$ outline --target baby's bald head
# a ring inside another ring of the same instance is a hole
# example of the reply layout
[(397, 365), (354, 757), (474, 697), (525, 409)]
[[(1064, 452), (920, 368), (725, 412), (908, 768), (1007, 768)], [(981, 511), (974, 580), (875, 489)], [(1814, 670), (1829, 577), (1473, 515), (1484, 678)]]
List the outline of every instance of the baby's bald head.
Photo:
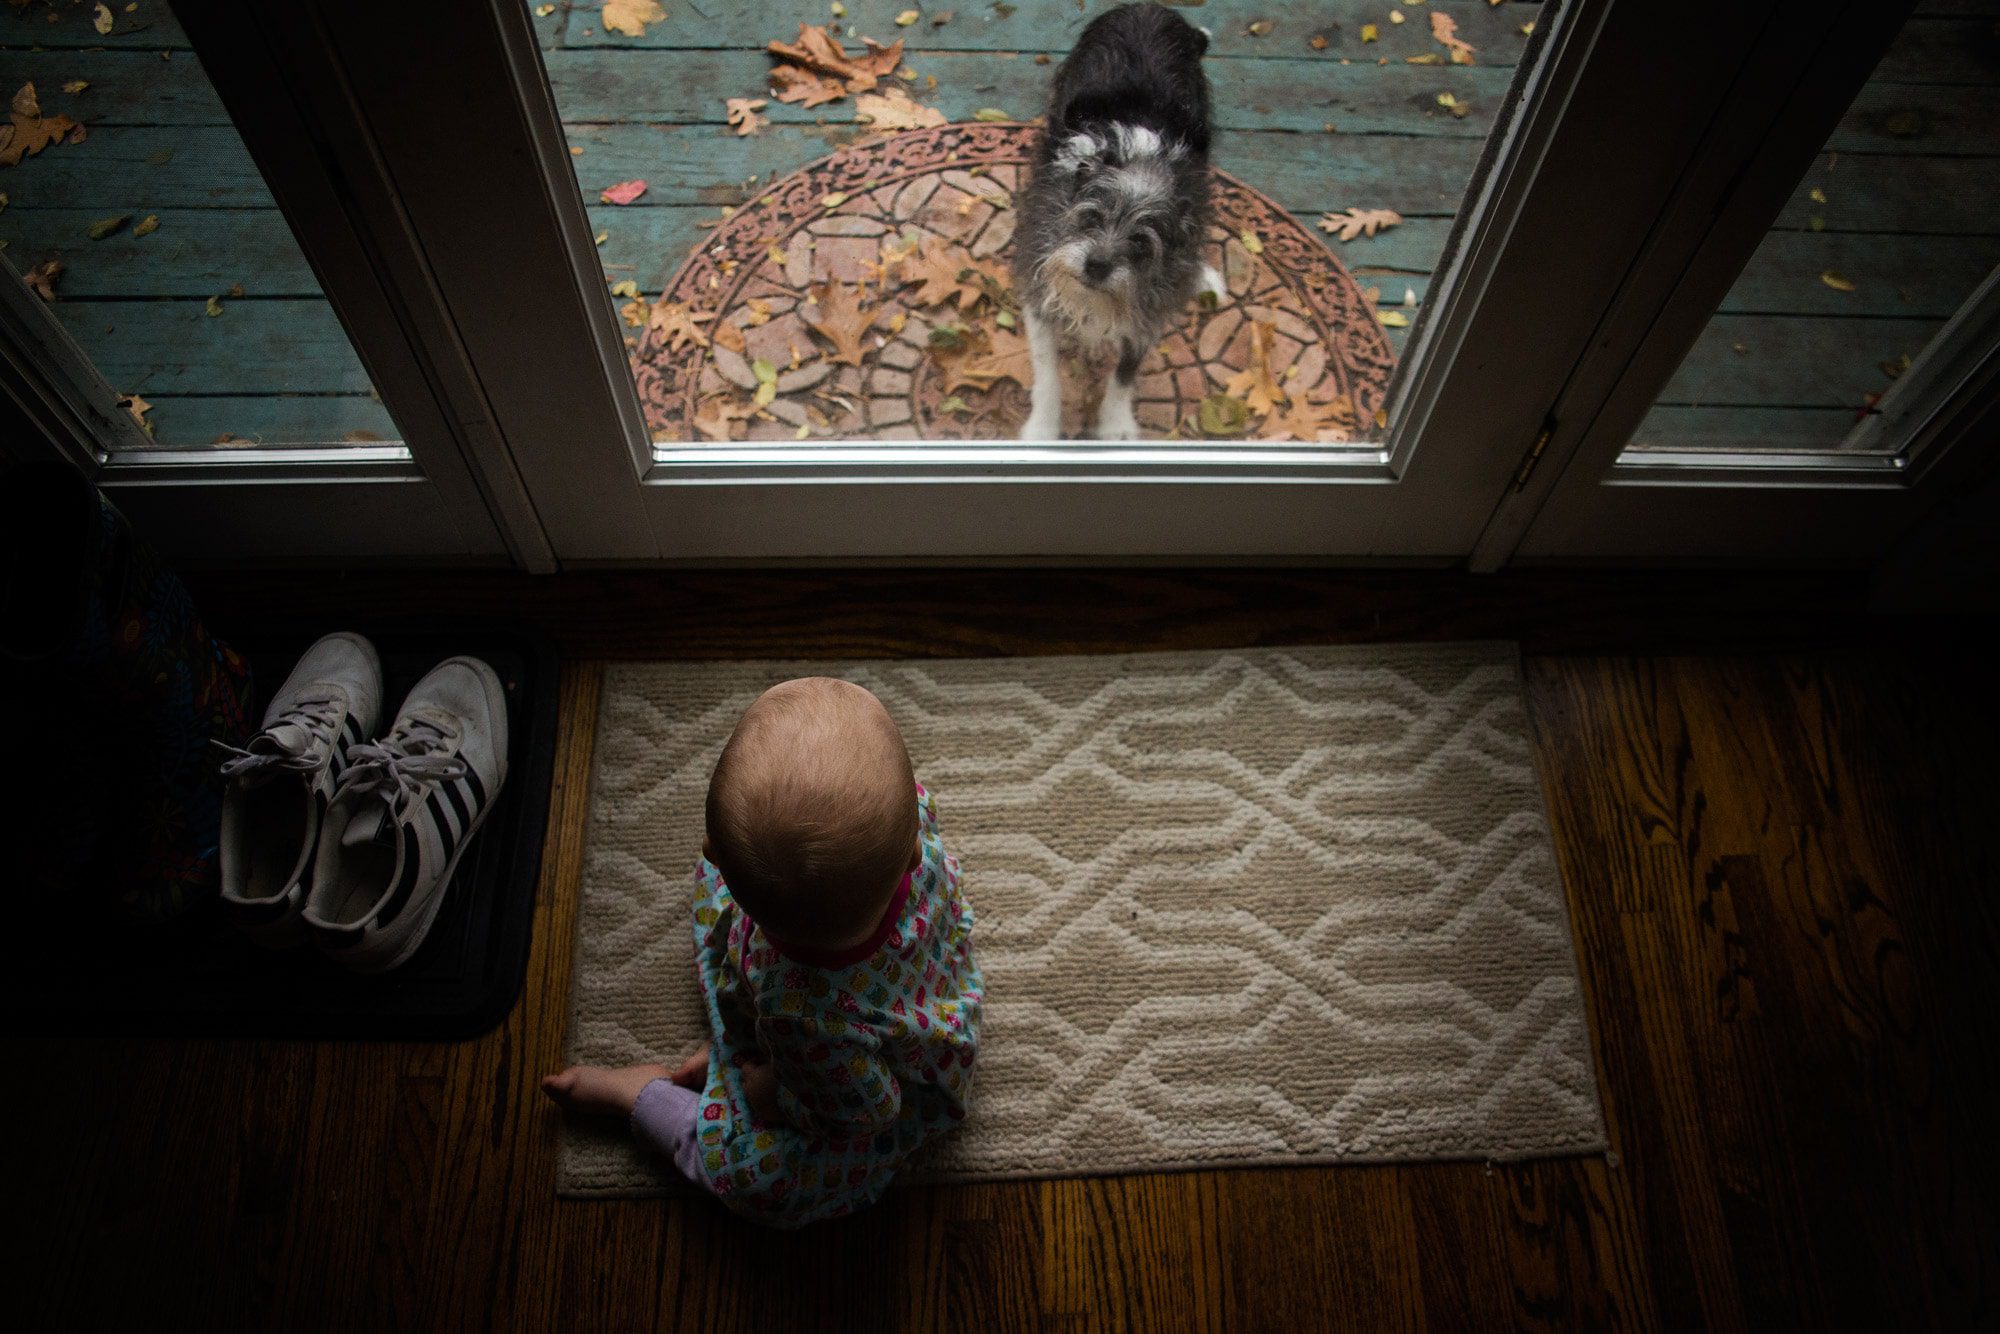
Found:
[(781, 939), (826, 947), (854, 943), (876, 926), (895, 887), (917, 856), (918, 823), (912, 766), (898, 728), (873, 693), (845, 681), (820, 677), (789, 680), (765, 692), (743, 714), (716, 764), (707, 799), (705, 851), (749, 916)]

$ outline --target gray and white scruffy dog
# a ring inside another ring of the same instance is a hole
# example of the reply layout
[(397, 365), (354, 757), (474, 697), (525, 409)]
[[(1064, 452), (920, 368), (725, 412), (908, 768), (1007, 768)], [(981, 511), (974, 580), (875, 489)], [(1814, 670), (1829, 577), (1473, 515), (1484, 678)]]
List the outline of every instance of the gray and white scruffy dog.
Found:
[(1111, 10), (1088, 24), (1054, 77), (1052, 99), (1035, 149), (1030, 182), (1018, 198), (1013, 282), (1022, 302), (1033, 364), (1032, 406), (1021, 439), (1050, 441), (1061, 435), (1060, 341), (1087, 353), (1116, 351), (1116, 367), (1106, 386), (1094, 433), (1101, 439), (1137, 439), (1140, 431), (1131, 406), (1139, 363), (1202, 285), (1220, 294), (1220, 280), (1199, 259), (1209, 226), (1210, 97), (1202, 62), (1208, 37), (1160, 3), (1138, 3)]

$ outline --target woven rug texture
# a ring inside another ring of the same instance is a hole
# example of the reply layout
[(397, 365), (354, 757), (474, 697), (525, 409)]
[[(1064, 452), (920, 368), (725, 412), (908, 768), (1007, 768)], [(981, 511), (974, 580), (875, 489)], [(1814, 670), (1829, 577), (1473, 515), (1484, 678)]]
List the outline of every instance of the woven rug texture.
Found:
[[(1019, 1178), (1313, 1162), (1512, 1158), (1601, 1150), (1605, 1142), (1567, 916), (1535, 767), (1512, 644), (1453, 644), (1004, 659), (620, 664), (607, 668), (595, 754), (569, 1030), (569, 1058), (603, 1064), (678, 1060), (707, 1039), (692, 962), (690, 907), (709, 770), (740, 713), (769, 684), (800, 675), (843, 676), (877, 693), (903, 729), (919, 778), (935, 792), (945, 846), (960, 858), (988, 991), (970, 1117), (905, 1170), (904, 1180)], [(678, 1189), (671, 1169), (647, 1160), (620, 1124), (565, 1120), (558, 1183), (563, 1195), (645, 1195)]]

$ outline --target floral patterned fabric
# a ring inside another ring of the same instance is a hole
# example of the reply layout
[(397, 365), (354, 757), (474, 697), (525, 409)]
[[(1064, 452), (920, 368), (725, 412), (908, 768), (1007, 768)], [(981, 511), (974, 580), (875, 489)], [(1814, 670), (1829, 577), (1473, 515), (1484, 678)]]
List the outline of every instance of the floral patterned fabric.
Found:
[[(977, 1042), (984, 982), (971, 952), (972, 910), (961, 894), (958, 862), (943, 850), (932, 796), (918, 785), (922, 863), (899, 888), (885, 936), (863, 959), (815, 965), (785, 955), (736, 904), (716, 867), (705, 859), (698, 862), (694, 926), (697, 964), (712, 1034), (709, 1083), (698, 1108), (698, 1138), (710, 1188), (733, 1210), (762, 1222), (790, 1228), (873, 1204), (911, 1153), (964, 1118)], [(762, 1054), (777, 1073), (782, 1122), (755, 1120), (742, 1094), (741, 1066)]]

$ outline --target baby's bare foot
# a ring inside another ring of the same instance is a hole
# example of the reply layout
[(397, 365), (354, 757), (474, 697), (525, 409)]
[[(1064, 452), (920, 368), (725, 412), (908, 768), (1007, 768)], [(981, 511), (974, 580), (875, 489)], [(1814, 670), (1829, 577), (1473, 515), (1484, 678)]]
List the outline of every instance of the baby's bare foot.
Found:
[(585, 1065), (571, 1066), (559, 1073), (545, 1076), (540, 1087), (552, 1100), (569, 1110), (591, 1114), (630, 1115), (641, 1090), (655, 1079), (670, 1078), (674, 1072), (659, 1064), (637, 1064), (613, 1069)]

